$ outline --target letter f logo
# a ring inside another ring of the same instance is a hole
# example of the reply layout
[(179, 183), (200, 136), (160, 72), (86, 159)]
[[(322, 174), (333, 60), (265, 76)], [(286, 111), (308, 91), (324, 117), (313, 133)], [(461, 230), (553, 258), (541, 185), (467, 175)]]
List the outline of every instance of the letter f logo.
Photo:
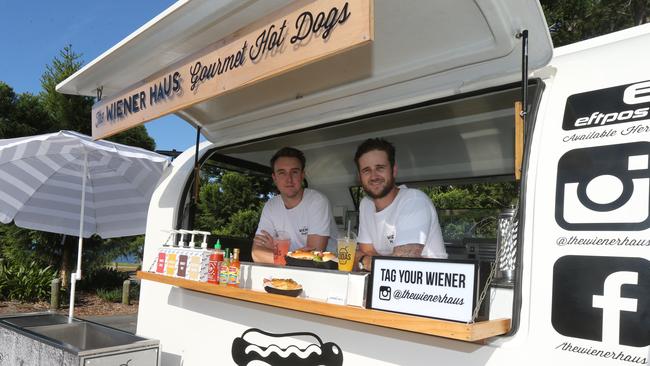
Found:
[(595, 341), (610, 345), (622, 345), (634, 347), (647, 347), (650, 343), (650, 261), (644, 258), (633, 257), (589, 256), (568, 255), (558, 258), (554, 266), (553, 273), (552, 315), (551, 319), (553, 328), (561, 335)]
[(603, 308), (603, 315), (602, 330), (603, 342), (613, 344), (619, 344), (620, 330), (620, 312), (623, 311), (637, 312), (637, 299), (627, 298), (620, 297), (621, 290), (621, 286), (627, 284), (638, 285), (638, 272), (621, 271), (610, 274), (605, 280), (603, 288), (603, 295), (593, 295), (593, 308)]

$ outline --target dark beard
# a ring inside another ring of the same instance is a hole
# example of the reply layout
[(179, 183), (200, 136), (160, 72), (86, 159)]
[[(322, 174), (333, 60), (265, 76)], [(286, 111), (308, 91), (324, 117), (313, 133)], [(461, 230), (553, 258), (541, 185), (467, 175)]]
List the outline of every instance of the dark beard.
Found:
[(370, 198), (375, 199), (379, 199), (383, 198), (389, 194), (392, 190), (395, 184), (395, 180), (391, 177), (384, 188), (377, 194), (372, 193), (369, 189), (362, 185), (362, 187), (364, 191)]

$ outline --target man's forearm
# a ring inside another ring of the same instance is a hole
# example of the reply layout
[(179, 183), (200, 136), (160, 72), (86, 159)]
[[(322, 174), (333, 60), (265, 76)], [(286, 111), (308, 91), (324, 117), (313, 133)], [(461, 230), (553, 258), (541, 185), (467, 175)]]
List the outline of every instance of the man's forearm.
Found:
[(259, 263), (274, 263), (273, 249), (268, 248), (258, 245), (253, 245), (251, 255), (254, 262)]
[(421, 257), (424, 245), (420, 244), (404, 244), (406, 245), (395, 246), (393, 250), (392, 256), (401, 257)]
[(309, 234), (311, 235), (308, 235), (306, 244), (305, 249), (312, 250), (321, 251), (325, 251), (326, 248), (328, 243), (329, 237), (330, 236), (322, 236), (313, 234)]
[[(406, 245), (401, 245), (394, 248), (390, 256), (401, 257), (421, 257), (422, 251), (424, 246), (421, 244), (404, 244)], [(365, 270), (371, 270), (372, 262), (372, 256), (379, 255), (374, 248), (370, 245), (361, 246), (361, 250), (357, 253), (359, 259), (363, 265)]]

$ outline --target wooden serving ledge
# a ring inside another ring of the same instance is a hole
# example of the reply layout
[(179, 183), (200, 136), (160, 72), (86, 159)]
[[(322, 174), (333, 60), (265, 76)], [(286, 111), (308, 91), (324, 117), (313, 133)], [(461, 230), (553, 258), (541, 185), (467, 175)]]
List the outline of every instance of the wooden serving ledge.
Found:
[(314, 314), (356, 322), (407, 331), (471, 342), (478, 342), (494, 336), (505, 334), (510, 330), (511, 319), (500, 319), (478, 322), (470, 324), (401, 314), (350, 306), (332, 304), (303, 298), (297, 298), (254, 291), (240, 288), (220, 286), (212, 284), (171, 277), (154, 273), (139, 271), (136, 276), (141, 279), (162, 283), (204, 293), (245, 301)]

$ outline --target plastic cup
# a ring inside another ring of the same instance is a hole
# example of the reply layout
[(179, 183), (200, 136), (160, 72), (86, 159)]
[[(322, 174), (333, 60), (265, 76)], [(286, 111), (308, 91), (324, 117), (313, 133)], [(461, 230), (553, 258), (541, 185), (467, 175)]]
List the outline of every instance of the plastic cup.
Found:
[(274, 247), (273, 254), (274, 264), (282, 265), (286, 265), (286, 256), (289, 250), (290, 244), (291, 244), (289, 235), (283, 231), (277, 231), (274, 237)]
[(337, 243), (338, 255), (338, 269), (341, 271), (351, 272), (354, 266), (357, 243), (356, 238), (349, 238), (346, 237), (338, 239)]

